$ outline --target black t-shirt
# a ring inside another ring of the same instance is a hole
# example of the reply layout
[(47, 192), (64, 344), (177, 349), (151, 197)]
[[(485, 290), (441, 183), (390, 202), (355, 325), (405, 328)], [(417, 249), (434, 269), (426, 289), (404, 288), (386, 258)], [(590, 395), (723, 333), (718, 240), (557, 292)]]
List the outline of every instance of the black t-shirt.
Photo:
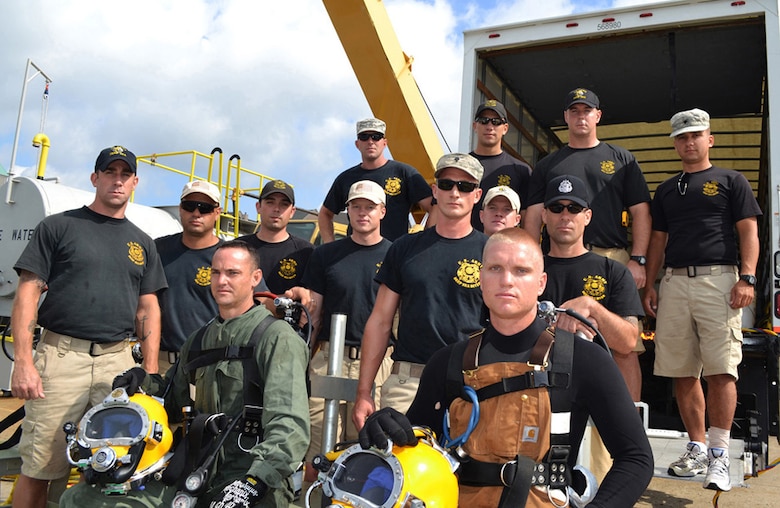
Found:
[(127, 219), (116, 219), (99, 214), (86, 207), (48, 216), (36, 228), (32, 238), (14, 267), (16, 271), (28, 270), (47, 282), (48, 289), (38, 314), (38, 324), (54, 332), (96, 342), (111, 342), (121, 340), (133, 335), (138, 301), (141, 295), (156, 293), (168, 286), (153, 239)]
[[(376, 169), (367, 170), (358, 165), (346, 170), (337, 176), (322, 205), (336, 215), (346, 208), (349, 189), (355, 182), (363, 180), (370, 180), (380, 185), (385, 190), (387, 214), (381, 222), (381, 233), (384, 238), (393, 241), (408, 232), (409, 226), (408, 214), (413, 205), (432, 195), (431, 187), (414, 167), (394, 160), (388, 160), (386, 164)], [(351, 234), (351, 226), (347, 233)]]
[(241, 236), (237, 239), (244, 241), (256, 249), (260, 258), (260, 266), (264, 278), (255, 291), (262, 291), (266, 289), (262, 287), (264, 282), (270, 292), (280, 295), (294, 286), (300, 286), (306, 266), (313, 250), (313, 245), (307, 241), (292, 235), (282, 242), (271, 243), (260, 240), (255, 234)]
[(388, 251), (376, 279), (400, 296), (400, 314), (397, 341), (393, 355), (394, 360), (425, 364), (434, 352), (446, 345), (468, 338), (469, 334), (481, 328), (480, 319), (482, 300), (479, 271), (481, 267), (482, 251), (487, 238), (482, 232), (474, 231), (461, 239), (450, 239), (440, 236), (433, 227), (422, 232), (404, 236), (395, 241)]
[(472, 226), (479, 231), (485, 231), (479, 217), (479, 212), (483, 207), (483, 201), (485, 194), (490, 188), (501, 185), (510, 187), (517, 193), (521, 201), (521, 209), (526, 208), (529, 182), (531, 175), (531, 170), (530, 166), (503, 151), (497, 155), (479, 155), (473, 152), (469, 153), (479, 160), (484, 169), (483, 177), (479, 184), (484, 193), (472, 211)]
[[(569, 464), (572, 469), (576, 463), (577, 453), (588, 418), (592, 418), (615, 462), (599, 488), (597, 496), (589, 506), (599, 507), (630, 506), (641, 496), (653, 473), (652, 451), (640, 420), (622, 377), (614, 363), (603, 348), (589, 341), (575, 339), (570, 387), (565, 395), (571, 403)], [(443, 415), (453, 401), (446, 396), (445, 383), (452, 346), (435, 353), (424, 369), (417, 394), (406, 415), (413, 425), (429, 426), (438, 435), (442, 435)], [(486, 329), (479, 355), (479, 364), (484, 365), (500, 361), (525, 362), (530, 358), (530, 351), (547, 324), (538, 318), (530, 327), (512, 336), (504, 336), (490, 328)], [(495, 432), (510, 432), (519, 435), (520, 429), (506, 428)], [(554, 348), (550, 362), (556, 361)]]
[(589, 252), (580, 256), (569, 258), (559, 258), (545, 255), (545, 270), (548, 275), (547, 287), (539, 299), (552, 301), (557, 307), (569, 300), (583, 295), (592, 297), (610, 311), (619, 316), (626, 317), (631, 316), (644, 317), (644, 312), (633, 277), (627, 268), (618, 262), (596, 254)]
[(379, 285), (374, 279), (392, 242), (385, 239), (374, 245), (366, 246), (355, 243), (350, 237), (319, 246), (313, 252), (306, 269), (302, 284), (309, 289), (323, 296), (322, 326), (317, 340), (328, 341), (330, 336), (331, 315), (335, 313), (347, 314), (345, 343), (349, 346), (360, 346), (366, 322), (373, 308)]
[(605, 248), (619, 247), (624, 248), (628, 246), (627, 229), (622, 223), (622, 214), (624, 210), (639, 203), (650, 202), (650, 194), (643, 174), (634, 156), (624, 148), (601, 142), (596, 147), (585, 149), (573, 149), (567, 145), (541, 159), (535, 167), (530, 180), (527, 206), (543, 203), (547, 183), (555, 177), (567, 174), (578, 177), (588, 185), (593, 219), (585, 229), (584, 243)]
[[(673, 177), (658, 186), (651, 207), (654, 230), (668, 232), (668, 240), (665, 253), (666, 266), (677, 267), (704, 265), (737, 265), (738, 257), (735, 223), (746, 218), (762, 215), (749, 183), (741, 173), (713, 166), (706, 170)], [(682, 190), (686, 182), (685, 194), (681, 195), (678, 186), (678, 180)]]
[(178, 352), (188, 336), (218, 314), (218, 307), (211, 293), (211, 263), (215, 250), (224, 242), (220, 239), (214, 246), (201, 249), (191, 249), (182, 244), (182, 232), (156, 239), (155, 243), (170, 287), (159, 297), (162, 314), (162, 327), (161, 350)]

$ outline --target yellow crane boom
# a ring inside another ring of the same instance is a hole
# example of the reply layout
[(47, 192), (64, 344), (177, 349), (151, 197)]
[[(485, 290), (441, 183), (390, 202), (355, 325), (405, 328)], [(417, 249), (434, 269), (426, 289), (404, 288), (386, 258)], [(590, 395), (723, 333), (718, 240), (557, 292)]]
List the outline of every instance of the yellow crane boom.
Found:
[(436, 162), (443, 153), (442, 146), (431, 118), (411, 71), (412, 58), (403, 52), (384, 6), (381, 0), (322, 0), (326, 8), (374, 116), (386, 122), (388, 143), (394, 159), (414, 166), (428, 181), (432, 181)]

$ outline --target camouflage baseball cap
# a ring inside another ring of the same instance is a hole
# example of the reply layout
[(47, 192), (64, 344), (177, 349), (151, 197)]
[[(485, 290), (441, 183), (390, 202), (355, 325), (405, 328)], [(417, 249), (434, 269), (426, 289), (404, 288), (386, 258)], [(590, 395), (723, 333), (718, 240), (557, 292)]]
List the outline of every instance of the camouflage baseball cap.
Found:
[(356, 127), (357, 134), (364, 132), (377, 132), (382, 134), (386, 134), (386, 124), (382, 120), (375, 118), (367, 118), (357, 122)]
[(434, 178), (437, 178), (442, 170), (449, 167), (459, 169), (467, 173), (479, 182), (481, 180), (484, 172), (484, 168), (478, 160), (469, 154), (457, 153), (452, 153), (450, 154), (446, 154), (439, 159), (437, 163)]

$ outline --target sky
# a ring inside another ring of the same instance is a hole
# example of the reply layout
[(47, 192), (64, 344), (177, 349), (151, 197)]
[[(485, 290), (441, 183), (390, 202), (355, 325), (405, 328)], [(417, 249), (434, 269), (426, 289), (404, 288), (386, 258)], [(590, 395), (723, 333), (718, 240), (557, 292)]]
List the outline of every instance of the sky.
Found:
[[(243, 167), (287, 181), (295, 187), (298, 208), (318, 209), (334, 177), (361, 160), (354, 145), (356, 120), (373, 116), (321, 0), (121, 0), (105, 1), (3, 0), (4, 42), (0, 48), (0, 166), (9, 169), (28, 57), (52, 79), (47, 100), (43, 101), (44, 77), (30, 73), (13, 173), (34, 177), (39, 152), (30, 142), (41, 127), (51, 141), (46, 174), (66, 185), (91, 191), (89, 176), (100, 149), (120, 143), (139, 155), (194, 150), (206, 153), (219, 146), (227, 157), (238, 153)], [(646, 2), (621, 0), (383, 0), (403, 50), (414, 58), (413, 73), (451, 151), (468, 150), (458, 144), (459, 120), (463, 51), (463, 30)], [(151, 205), (176, 204), (184, 179), (170, 179), (158, 168), (140, 164), (136, 202)], [(189, 159), (175, 158), (176, 168), (189, 172)]]

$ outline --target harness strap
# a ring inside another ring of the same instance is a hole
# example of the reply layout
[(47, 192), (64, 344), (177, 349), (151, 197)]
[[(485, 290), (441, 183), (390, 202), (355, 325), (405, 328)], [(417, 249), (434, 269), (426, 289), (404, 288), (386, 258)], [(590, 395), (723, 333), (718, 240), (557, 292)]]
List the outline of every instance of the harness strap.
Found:
[[(13, 425), (23, 420), (26, 412), (23, 405), (15, 411), (4, 418), (0, 424), (0, 432), (4, 431)], [(22, 429), (20, 425), (9, 438), (0, 444), (0, 450), (6, 450), (18, 444), (22, 433)]]
[(525, 506), (531, 485), (542, 485), (546, 484), (543, 477), (546, 469), (545, 464), (538, 464), (526, 456), (518, 455), (514, 460), (504, 463), (492, 463), (479, 461), (470, 457), (462, 462), (458, 474), (460, 484), (477, 487), (500, 486), (504, 487), (500, 501), (499, 506), (516, 507)]

